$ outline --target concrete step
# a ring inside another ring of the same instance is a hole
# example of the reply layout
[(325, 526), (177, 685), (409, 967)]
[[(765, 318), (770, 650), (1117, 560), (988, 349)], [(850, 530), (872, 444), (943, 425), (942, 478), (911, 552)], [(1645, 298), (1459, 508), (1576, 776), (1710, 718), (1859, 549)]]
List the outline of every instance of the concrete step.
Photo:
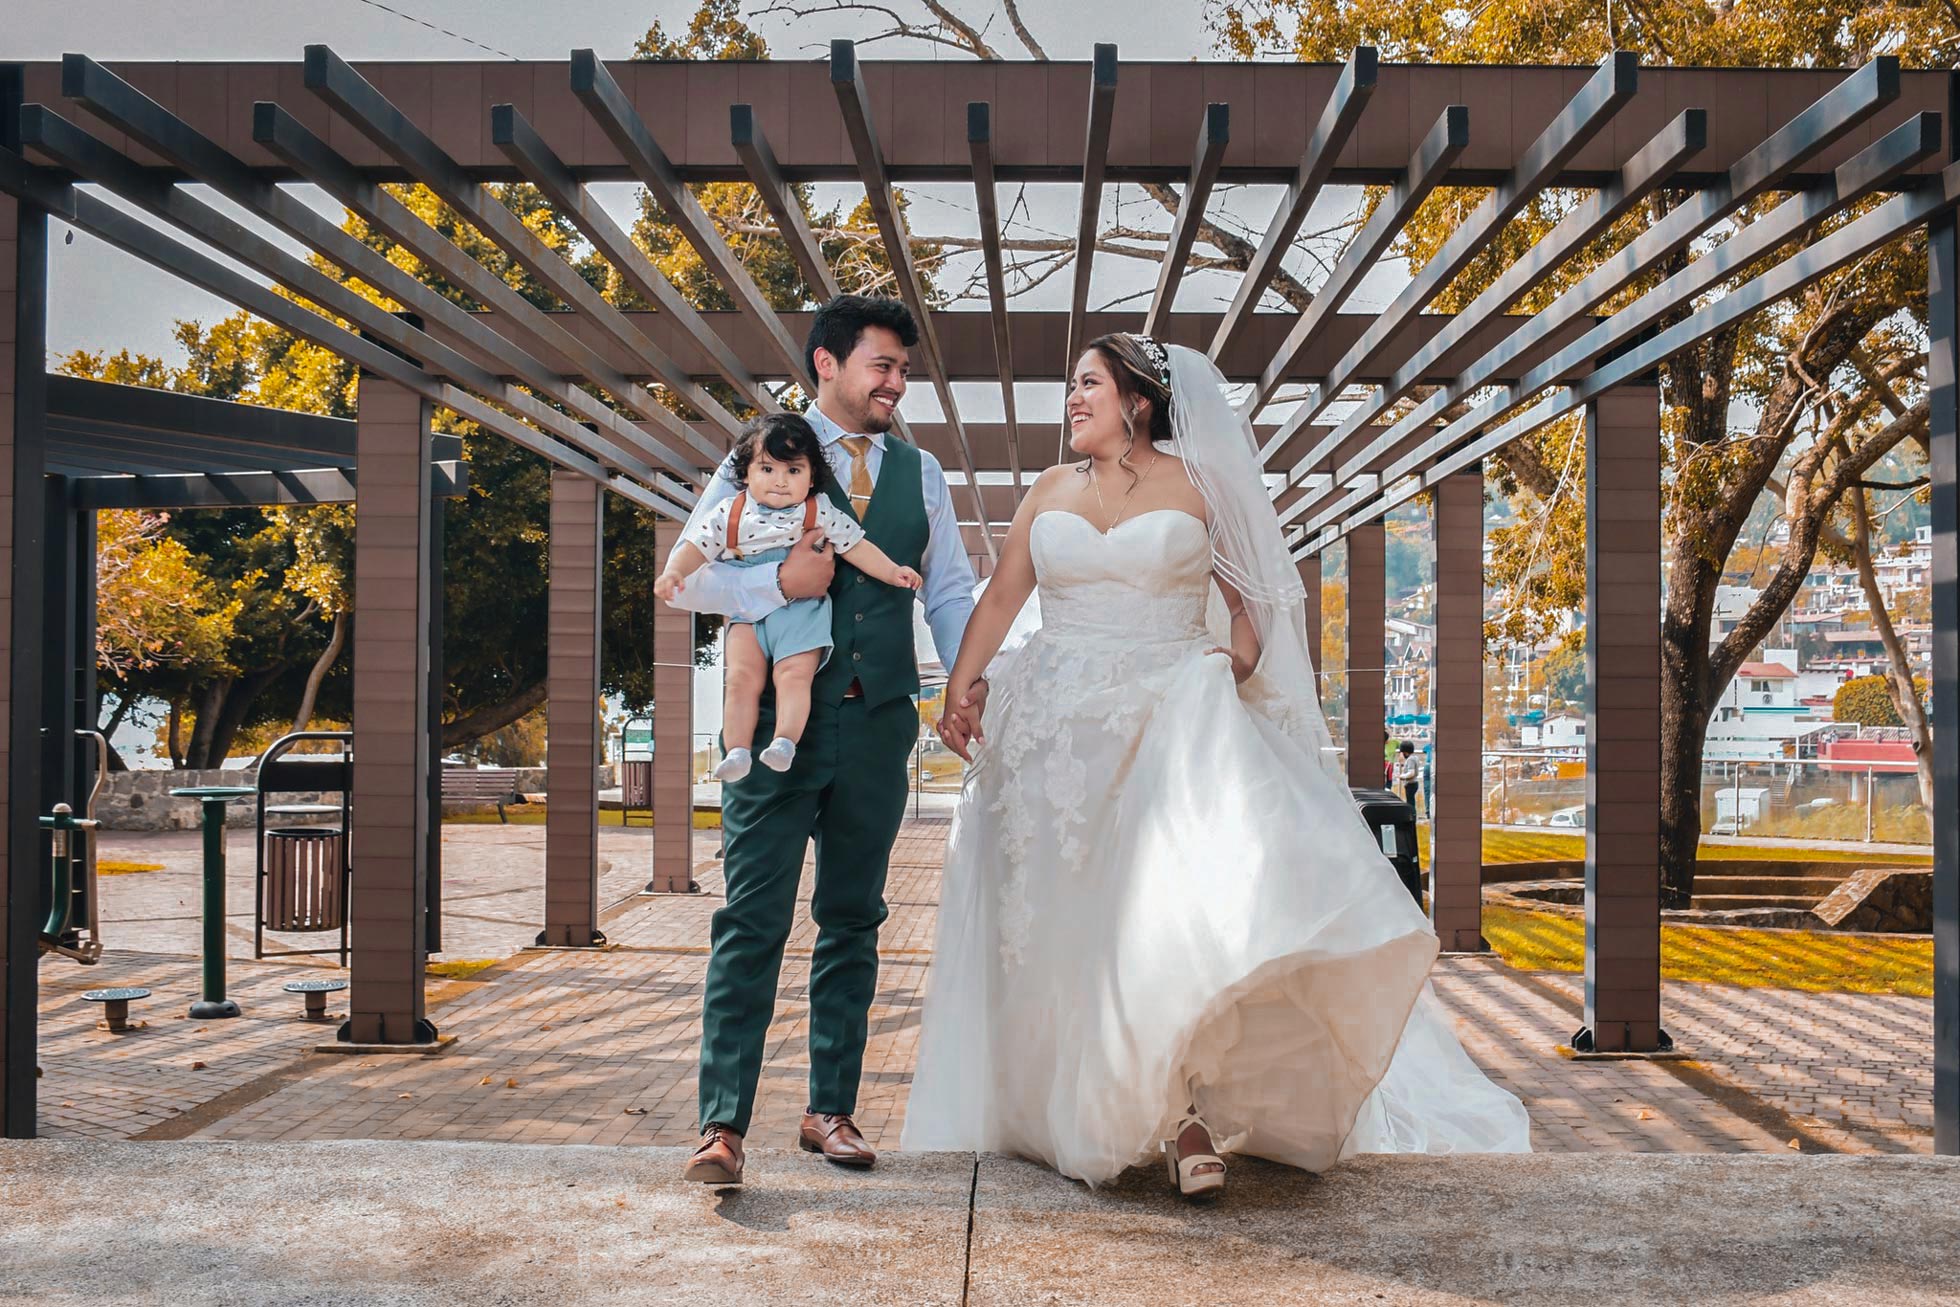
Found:
[(1206, 1207), (1176, 1199), (1154, 1165), (1093, 1190), (1030, 1163), (992, 1155), (887, 1153), (873, 1172), (848, 1172), (795, 1152), (751, 1151), (745, 1188), (715, 1189), (679, 1181), (685, 1149), (389, 1142), (271, 1143), (0, 1142), (0, 1300), (50, 1307), (146, 1302), (362, 1304), (713, 1304), (717, 1307), (1045, 1304), (1253, 1304), (1334, 1302), (1422, 1307), (1478, 1301), (1540, 1307), (1581, 1302), (1621, 1305), (1734, 1303), (1927, 1305), (1953, 1302), (1953, 1248), (1960, 1245), (1960, 1159), (1896, 1156), (1579, 1155), (1358, 1157), (1320, 1176), (1235, 1158), (1226, 1194)]
[(1739, 894), (1696, 894), (1693, 898), (1693, 906), (1697, 909), (1723, 911), (1750, 908), (1772, 908), (1802, 910), (1813, 908), (1822, 896), (1810, 895)]

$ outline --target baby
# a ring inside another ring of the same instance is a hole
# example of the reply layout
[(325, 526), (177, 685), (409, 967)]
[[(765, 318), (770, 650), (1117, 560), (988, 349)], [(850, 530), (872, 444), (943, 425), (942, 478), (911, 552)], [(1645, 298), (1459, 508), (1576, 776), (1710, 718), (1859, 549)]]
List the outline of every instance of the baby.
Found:
[[(711, 560), (747, 567), (781, 561), (809, 529), (820, 529), (841, 558), (874, 579), (915, 590), (923, 583), (919, 572), (898, 565), (865, 537), (863, 527), (824, 494), (832, 479), (818, 435), (801, 416), (779, 412), (754, 420), (739, 438), (725, 475), (745, 489), (689, 525), (654, 586), (657, 597), (668, 602), (684, 588), (685, 579)], [(761, 695), (772, 664), (777, 707), (776, 736), (760, 755), (762, 764), (780, 773), (790, 767), (809, 715), (813, 680), (833, 647), (831, 599), (824, 597), (790, 600), (753, 624), (730, 621), (727, 632), (723, 737), (725, 757), (713, 774), (724, 783), (738, 781), (749, 773)]]

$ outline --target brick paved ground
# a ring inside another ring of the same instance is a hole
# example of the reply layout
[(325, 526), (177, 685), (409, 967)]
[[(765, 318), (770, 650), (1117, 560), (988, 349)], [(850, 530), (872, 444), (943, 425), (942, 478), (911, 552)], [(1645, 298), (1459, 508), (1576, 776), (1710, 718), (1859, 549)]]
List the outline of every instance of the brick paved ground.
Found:
[[(455, 824), (444, 826), (444, 959), (502, 957), (533, 942), (540, 926), (543, 903), (544, 829), (543, 825)], [(164, 870), (102, 877), (101, 918), (111, 948), (155, 953), (196, 953), (201, 947), (201, 833), (195, 830), (150, 833), (106, 832), (100, 858), (139, 864), (162, 864)], [(651, 875), (651, 827), (600, 827), (601, 904), (611, 904), (643, 887)], [(250, 831), (227, 831), (227, 930), (233, 958), (251, 958), (254, 857)], [(268, 947), (318, 947), (326, 942), (321, 936), (271, 936)], [(709, 831), (699, 835), (705, 858), (719, 836)]]
[[(73, 1035), (57, 1054), (64, 1098), (48, 1082), (45, 1113), (58, 1131), (135, 1133), (203, 1090), (232, 1090), (225, 1100), (173, 1128), (196, 1137), (250, 1140), (369, 1138), (668, 1144), (689, 1142), (694, 1132), (694, 1070), (708, 918), (719, 902), (720, 876), (711, 861), (698, 872), (704, 895), (628, 900), (607, 923), (615, 948), (602, 953), (526, 953), (435, 1006), (434, 1019), (460, 1042), (439, 1058), (312, 1056), (272, 1076), (271, 1066), (297, 1058), (314, 1036), (289, 1019), (209, 1035), (183, 1034), (181, 1020), (137, 1043), (109, 1044), (109, 1036)], [(1930, 1152), (1931, 1006), (1928, 1000), (1668, 984), (1666, 1021), (1691, 1063), (1573, 1062), (1555, 1052), (1578, 1024), (1579, 978), (1568, 974), (1520, 974), (1489, 958), (1445, 958), (1434, 982), (1477, 1062), (1527, 1101), (1539, 1149), (1549, 1151), (1789, 1151)], [(930, 949), (944, 822), (908, 824), (895, 853), (881, 978), (858, 1117), (873, 1143), (895, 1146), (902, 1118)], [(801, 912), (791, 937), (751, 1136), (760, 1146), (788, 1143), (804, 1101), (810, 944), (807, 868)], [(522, 891), (500, 872), (485, 877), (482, 915), (514, 939), (524, 932)], [(476, 865), (517, 867), (534, 854), (524, 837), (466, 828), (484, 847)], [(73, 998), (51, 986), (45, 1031), (77, 1024)], [(184, 1067), (188, 1039), (221, 1053), (194, 1079)], [(127, 1091), (141, 1084), (169, 1087), (140, 1099)], [(696, 843), (703, 858), (713, 851), (711, 835)], [(104, 1051), (143, 1050), (112, 1060)]]

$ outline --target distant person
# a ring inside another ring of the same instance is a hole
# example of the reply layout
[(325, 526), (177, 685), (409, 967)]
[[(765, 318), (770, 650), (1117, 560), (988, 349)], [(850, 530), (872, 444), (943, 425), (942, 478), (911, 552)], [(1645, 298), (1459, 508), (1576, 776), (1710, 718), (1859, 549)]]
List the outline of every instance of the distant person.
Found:
[(1393, 782), (1413, 811), (1416, 807), (1421, 778), (1422, 766), (1417, 758), (1414, 743), (1406, 740), (1400, 743), (1398, 756), (1393, 768)]

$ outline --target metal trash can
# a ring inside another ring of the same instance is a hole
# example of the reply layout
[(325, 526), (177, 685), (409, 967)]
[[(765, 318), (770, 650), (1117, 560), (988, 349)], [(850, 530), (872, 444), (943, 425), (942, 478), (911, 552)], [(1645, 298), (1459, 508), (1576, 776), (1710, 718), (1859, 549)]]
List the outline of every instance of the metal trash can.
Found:
[(267, 930), (296, 933), (336, 930), (342, 926), (346, 913), (342, 856), (343, 830), (333, 826), (270, 827), (264, 834), (265, 897), (264, 902), (264, 925)]
[(620, 768), (623, 808), (648, 809), (652, 807), (652, 787), (653, 765), (650, 759), (622, 761)]
[(1383, 853), (1394, 866), (1398, 876), (1420, 907), (1424, 901), (1414, 810), (1402, 797), (1390, 791), (1367, 788), (1353, 788), (1350, 794)]

